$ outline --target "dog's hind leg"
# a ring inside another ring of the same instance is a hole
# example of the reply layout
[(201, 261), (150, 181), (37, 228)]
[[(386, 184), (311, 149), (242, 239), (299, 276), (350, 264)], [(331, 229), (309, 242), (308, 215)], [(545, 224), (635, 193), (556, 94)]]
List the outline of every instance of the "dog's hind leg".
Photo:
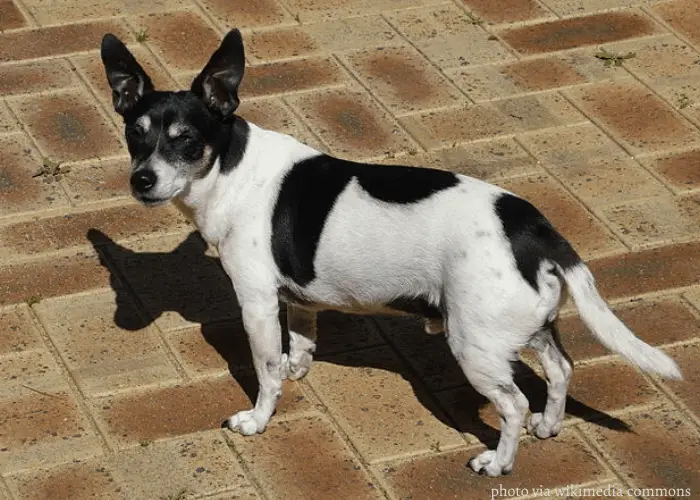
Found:
[(528, 345), (536, 350), (539, 360), (545, 372), (547, 383), (547, 401), (543, 413), (532, 413), (527, 424), (527, 429), (530, 434), (542, 439), (557, 435), (561, 429), (565, 413), (566, 396), (573, 369), (569, 359), (560, 343), (557, 329), (553, 322), (548, 322), (533, 338)]
[(287, 304), (287, 320), (290, 339), (290, 351), (288, 356), (285, 354), (282, 355), (282, 374), (283, 378), (288, 378), (292, 380), (297, 380), (305, 376), (308, 372), (310, 368), (316, 348), (317, 329), (316, 312), (315, 310), (292, 304)]
[(494, 477), (511, 472), (517, 451), (520, 432), (529, 406), (527, 399), (514, 382), (510, 359), (514, 357), (517, 347), (509, 347), (506, 341), (511, 335), (489, 331), (483, 327), (476, 327), (473, 321), (470, 325), (464, 325), (449, 318), (448, 323), (448, 343), (453, 353), (474, 389), (489, 399), (495, 406), (500, 418), (500, 427), (501, 433), (496, 450), (488, 450), (469, 460), (469, 466), (478, 473)]

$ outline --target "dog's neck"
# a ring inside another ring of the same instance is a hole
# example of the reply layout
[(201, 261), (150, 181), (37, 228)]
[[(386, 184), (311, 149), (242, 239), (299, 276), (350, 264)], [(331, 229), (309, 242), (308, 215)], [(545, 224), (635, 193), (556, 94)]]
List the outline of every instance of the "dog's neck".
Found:
[(192, 181), (180, 195), (172, 199), (173, 203), (188, 219), (194, 223), (202, 234), (210, 243), (217, 245), (226, 235), (236, 217), (235, 213), (248, 198), (251, 192), (282, 176), (291, 165), (300, 160), (321, 153), (287, 135), (264, 129), (248, 122), (245, 136), (241, 133), (243, 129), (234, 127), (230, 129), (230, 141), (218, 150), (212, 165), (207, 174)]

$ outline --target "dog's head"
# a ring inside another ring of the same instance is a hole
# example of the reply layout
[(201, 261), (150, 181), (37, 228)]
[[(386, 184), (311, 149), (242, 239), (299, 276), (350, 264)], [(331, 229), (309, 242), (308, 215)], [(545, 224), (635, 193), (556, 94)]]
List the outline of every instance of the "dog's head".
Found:
[(193, 180), (209, 171), (227, 141), (226, 132), (236, 119), (235, 112), (239, 104), (238, 88), (243, 76), (245, 63), (242, 37), (237, 29), (228, 33), (203, 70), (194, 80), (189, 91), (167, 92), (155, 90), (151, 80), (124, 44), (113, 34), (104, 35), (101, 46), (101, 56), (112, 92), (114, 108), (124, 119), (126, 140), (132, 161), (131, 185), (134, 196), (145, 205), (155, 205), (165, 202), (183, 192)]

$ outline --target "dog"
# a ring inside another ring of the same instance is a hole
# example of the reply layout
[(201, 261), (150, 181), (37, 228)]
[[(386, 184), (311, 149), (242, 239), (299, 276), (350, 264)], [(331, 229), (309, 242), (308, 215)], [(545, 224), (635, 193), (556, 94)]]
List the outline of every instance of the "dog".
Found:
[[(245, 63), (242, 35), (235, 29), (228, 32), (188, 91), (156, 91), (151, 80), (124, 44), (111, 33), (104, 36), (100, 49), (116, 112), (122, 116), (132, 165), (130, 181), (134, 197), (148, 207), (172, 201), (194, 222), (205, 240), (216, 248), (238, 298), (260, 389), (253, 409), (237, 412), (226, 421), (229, 428), (248, 436), (264, 431), (276, 407), (283, 379), (301, 379), (309, 370), (316, 347), (316, 313), (324, 309), (382, 314), (405, 314), (424, 318), (427, 333), (445, 332), (449, 347), (472, 386), (494, 404), (502, 422), (497, 447), (472, 458), (468, 465), (476, 472), (493, 477), (512, 471), (522, 425), (539, 438), (553, 437), (561, 430), (572, 366), (560, 343), (555, 321), (567, 287), (586, 325), (602, 344), (644, 371), (679, 380), (682, 375), (672, 358), (637, 338), (614, 314), (597, 291), (592, 274), (569, 243), (533, 205), (514, 194), (480, 180), (442, 170), (413, 167), (371, 165), (332, 157), (285, 135), (261, 128), (236, 116)], [(548, 379), (545, 411), (526, 416), (530, 404), (513, 380), (512, 363), (526, 345), (535, 349)], [(286, 303), (290, 339), (289, 354), (283, 354), (281, 327), (278, 318), (280, 299)]]

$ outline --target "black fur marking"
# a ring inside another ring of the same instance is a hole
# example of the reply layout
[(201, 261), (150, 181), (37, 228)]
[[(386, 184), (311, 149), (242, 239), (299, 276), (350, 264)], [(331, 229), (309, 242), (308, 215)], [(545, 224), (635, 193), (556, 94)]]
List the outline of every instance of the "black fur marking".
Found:
[(287, 174), (282, 184), (272, 218), (272, 248), (275, 261), (281, 272), (301, 286), (305, 286), (315, 278), (314, 259), (320, 237), (327, 218), (338, 197), (352, 179), (356, 178), (361, 187), (370, 195), (384, 202), (406, 204), (419, 202), (438, 192), (457, 185), (459, 181), (456, 175), (450, 172), (415, 167), (370, 165), (334, 158), (327, 155), (321, 155), (299, 162)]
[(495, 201), (496, 212), (502, 223), (505, 234), (510, 242), (511, 246), (519, 272), (534, 290), (538, 291), (537, 274), (542, 261), (546, 259), (555, 262), (565, 270), (573, 267), (580, 263), (581, 259), (565, 238), (558, 233), (547, 219), (531, 204), (525, 200), (509, 194), (503, 194)]
[(221, 129), (227, 133), (221, 134), (220, 151), (221, 159), (220, 172), (224, 174), (229, 172), (235, 168), (240, 162), (246, 149), (250, 131), (250, 127), (247, 121), (235, 115), (230, 125), (226, 124)]
[[(206, 145), (212, 148), (211, 163), (203, 170), (197, 173), (199, 177), (206, 175), (217, 157), (221, 157), (220, 168), (222, 173), (231, 172), (241, 160), (247, 145), (250, 127), (246, 121), (236, 115), (224, 123), (211, 114), (200, 99), (189, 91), (167, 92), (155, 91), (147, 94), (135, 104), (133, 108), (124, 113), (125, 134), (130, 155), (137, 163), (151, 156), (157, 143), (160, 153), (167, 161), (196, 164), (202, 158)], [(173, 122), (185, 125), (187, 130), (175, 139), (165, 139), (162, 135)], [(135, 124), (142, 115), (147, 115), (151, 120), (151, 126), (148, 132), (142, 130)]]
[(439, 307), (435, 306), (422, 297), (410, 297), (406, 298), (398, 298), (385, 305), (389, 308), (398, 311), (431, 319), (441, 319), (443, 316)]

